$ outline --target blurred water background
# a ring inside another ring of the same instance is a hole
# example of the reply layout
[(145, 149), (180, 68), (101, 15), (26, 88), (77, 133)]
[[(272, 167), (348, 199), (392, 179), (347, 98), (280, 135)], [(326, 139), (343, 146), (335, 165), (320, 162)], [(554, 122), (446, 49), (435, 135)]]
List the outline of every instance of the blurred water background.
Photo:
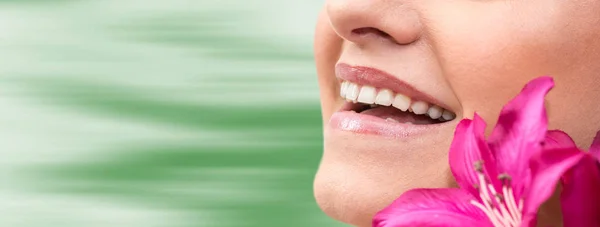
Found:
[(322, 1), (238, 0), (101, 0), (0, 0), (0, 227), (101, 227), (118, 226), (131, 227), (228, 226), (293, 227), (339, 226), (319, 211), (312, 197), (312, 180), (319, 161), (322, 143), (316, 79), (312, 59), (312, 32)]

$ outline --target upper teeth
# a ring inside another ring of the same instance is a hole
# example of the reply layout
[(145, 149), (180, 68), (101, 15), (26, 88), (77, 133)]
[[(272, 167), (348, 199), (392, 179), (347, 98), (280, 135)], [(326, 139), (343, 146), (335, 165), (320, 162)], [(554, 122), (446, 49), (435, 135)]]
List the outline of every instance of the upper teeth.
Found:
[(417, 115), (426, 114), (433, 119), (438, 119), (444, 121), (455, 119), (455, 114), (438, 106), (427, 103), (428, 102), (413, 100), (408, 96), (401, 94), (396, 94), (390, 90), (386, 89), (380, 89), (370, 86), (364, 85), (360, 85), (346, 81), (343, 81), (341, 85), (340, 94), (341, 96), (349, 101), (367, 104), (376, 104), (384, 106), (392, 106), (403, 111), (410, 111)]

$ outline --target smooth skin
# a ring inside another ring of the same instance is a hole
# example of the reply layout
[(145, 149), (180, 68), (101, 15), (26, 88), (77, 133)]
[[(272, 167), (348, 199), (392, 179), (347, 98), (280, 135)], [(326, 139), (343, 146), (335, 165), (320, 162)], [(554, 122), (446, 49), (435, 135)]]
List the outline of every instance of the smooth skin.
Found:
[[(331, 217), (355, 226), (370, 227), (372, 216), (406, 190), (422, 187), (456, 187), (449, 169), (447, 155), (454, 129), (460, 118), (471, 118), (476, 111), (488, 122), (488, 134), (493, 127), (502, 106), (518, 93), (529, 80), (544, 75), (553, 76), (556, 85), (547, 98), (550, 129), (560, 129), (569, 133), (582, 148), (588, 147), (596, 131), (600, 130), (600, 1), (596, 0), (327, 0), (318, 21), (314, 45), (324, 125), (324, 154), (314, 185), (315, 197), (322, 210)], [(334, 73), (335, 64), (339, 62), (376, 68), (392, 74), (445, 103), (457, 113), (458, 118), (436, 133), (403, 139), (358, 134), (332, 128), (327, 124), (332, 114), (340, 108), (344, 101), (339, 96), (339, 82)], [(540, 224), (557, 224), (561, 221), (558, 203), (550, 200), (540, 211)]]

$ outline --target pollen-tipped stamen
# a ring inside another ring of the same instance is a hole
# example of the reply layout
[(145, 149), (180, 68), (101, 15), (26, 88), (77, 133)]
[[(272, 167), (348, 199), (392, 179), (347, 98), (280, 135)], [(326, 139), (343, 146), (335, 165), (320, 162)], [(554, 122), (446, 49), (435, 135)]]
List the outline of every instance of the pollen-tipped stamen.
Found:
[[(523, 200), (519, 200), (519, 205), (517, 205), (514, 196), (510, 183), (511, 179), (507, 174), (502, 174), (497, 177), (502, 181), (502, 194), (497, 193), (494, 186), (485, 179), (485, 175), (483, 169), (483, 162), (479, 161), (474, 163), (474, 167), (478, 177), (479, 183), (477, 189), (479, 190), (482, 203), (474, 200), (470, 201), (472, 205), (476, 206), (484, 212), (494, 227), (514, 227), (519, 226), (522, 220)], [(497, 203), (492, 203), (492, 195), (496, 202)]]

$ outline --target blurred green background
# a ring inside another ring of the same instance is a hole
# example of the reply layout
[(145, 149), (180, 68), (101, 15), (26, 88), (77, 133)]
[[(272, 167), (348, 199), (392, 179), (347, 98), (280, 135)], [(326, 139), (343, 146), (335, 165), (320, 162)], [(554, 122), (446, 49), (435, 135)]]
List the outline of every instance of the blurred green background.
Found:
[(153, 0), (0, 0), (0, 160), (0, 227), (104, 226), (153, 227), (206, 226), (211, 227), (242, 226), (281, 227), (341, 226), (321, 213), (312, 197), (312, 180), (319, 162), (322, 144), (316, 77), (312, 59), (312, 32), (322, 1), (234, 0), (207, 1)]

